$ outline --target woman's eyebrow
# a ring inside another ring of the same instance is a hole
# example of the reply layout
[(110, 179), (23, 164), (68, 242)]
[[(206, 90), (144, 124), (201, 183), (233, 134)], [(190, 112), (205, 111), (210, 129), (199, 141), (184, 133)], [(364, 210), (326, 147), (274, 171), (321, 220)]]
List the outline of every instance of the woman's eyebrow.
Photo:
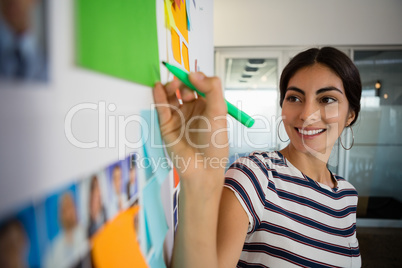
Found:
[(296, 87), (292, 86), (292, 87), (287, 88), (287, 91), (292, 90), (302, 94), (303, 95), (305, 95), (305, 92), (302, 90)]
[(339, 89), (335, 87), (331, 86), (328, 87), (322, 88), (318, 90), (317, 89), (316, 95), (330, 91), (337, 91), (342, 94), (344, 93)]
[[(316, 95), (317, 95), (330, 91), (337, 91), (342, 94), (344, 93), (339, 89), (335, 87), (331, 86), (327, 87), (325, 87), (320, 89), (316, 91)], [(288, 90), (286, 91), (291, 90), (295, 91), (303, 95), (305, 95), (305, 92), (301, 89), (293, 86), (286, 89)]]

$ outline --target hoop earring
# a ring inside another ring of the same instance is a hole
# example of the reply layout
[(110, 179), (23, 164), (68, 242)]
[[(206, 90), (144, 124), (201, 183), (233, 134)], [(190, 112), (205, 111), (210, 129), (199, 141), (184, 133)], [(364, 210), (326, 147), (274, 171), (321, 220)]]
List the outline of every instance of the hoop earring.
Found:
[(290, 139), (289, 137), (288, 140), (284, 141), (282, 140), (279, 133), (279, 128), (282, 121), (283, 123), (283, 120), (281, 120), (278, 125), (278, 128), (277, 133), (280, 140), (285, 143), (286, 141), (287, 143)]
[(353, 130), (351, 126), (349, 126), (350, 129), (352, 133), (352, 142), (350, 147), (349, 148), (345, 148), (345, 147), (342, 142), (341, 136), (339, 137), (340, 143), (343, 148), (343, 149), (348, 150), (349, 150), (353, 147), (354, 143), (354, 135)]

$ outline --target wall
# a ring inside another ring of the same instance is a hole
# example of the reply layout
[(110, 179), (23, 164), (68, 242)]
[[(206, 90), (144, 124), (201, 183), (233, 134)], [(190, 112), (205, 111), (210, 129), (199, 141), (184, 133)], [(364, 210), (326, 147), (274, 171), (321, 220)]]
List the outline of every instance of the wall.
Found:
[(402, 44), (402, 18), (401, 14), (402, 8), (402, 0), (386, 0), (382, 1), (370, 0), (334, 0), (330, 1), (314, 0), (285, 0), (281, 1), (265, 0), (251, 0), (247, 1), (233, 0), (214, 0), (214, 47), (237, 46), (302, 46), (325, 45), (389, 45)]
[[(68, 0), (49, 1), (47, 12), (49, 19), (47, 26), (49, 32), (50, 66), (50, 81), (46, 84), (30, 84), (0, 83), (0, 216), (30, 200), (37, 198), (63, 185), (97, 171), (116, 161), (121, 154), (128, 155), (133, 149), (126, 145), (131, 142), (140, 141), (139, 124), (134, 122), (118, 125), (119, 117), (123, 119), (134, 114), (139, 114), (142, 109), (149, 109), (152, 101), (152, 88), (83, 69), (75, 65), (74, 38), (74, 1)], [(196, 45), (204, 48), (196, 50), (196, 46), (189, 49), (198, 60), (203, 72), (209, 75), (213, 74), (212, 19), (207, 19), (207, 23), (194, 23), (196, 35), (190, 36)], [(67, 139), (65, 131), (65, 120), (68, 113), (75, 105), (90, 103), (97, 105), (97, 110), (86, 109), (79, 112), (72, 118), (72, 132), (77, 139), (86, 142), (98, 142), (98, 147), (91, 149), (78, 148)], [(164, 6), (162, 0), (154, 0), (157, 2), (158, 36), (160, 40), (166, 40), (166, 31), (164, 17)], [(108, 133), (102, 133), (102, 124), (109, 126), (109, 118), (114, 118), (116, 122), (115, 138), (110, 140)], [(212, 18), (212, 1), (196, 1), (199, 9), (203, 8), (208, 17)], [(160, 47), (160, 58), (166, 60), (166, 44)], [(106, 135), (105, 147), (100, 146), (99, 135)], [(107, 109), (109, 104), (115, 104), (116, 110), (112, 112)], [(166, 80), (167, 72), (161, 68), (161, 78)], [(105, 102), (105, 112), (101, 110), (101, 102)]]

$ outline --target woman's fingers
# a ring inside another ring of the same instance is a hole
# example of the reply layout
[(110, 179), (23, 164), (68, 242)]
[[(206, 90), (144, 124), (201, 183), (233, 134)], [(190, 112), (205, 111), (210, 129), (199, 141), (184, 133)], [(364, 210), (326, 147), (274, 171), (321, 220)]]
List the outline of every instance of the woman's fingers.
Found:
[(169, 121), (171, 117), (171, 110), (169, 106), (168, 98), (167, 93), (163, 85), (159, 82), (157, 82), (154, 87), (153, 92), (153, 96), (156, 108), (158, 114), (159, 120), (160, 125), (162, 125)]
[(165, 87), (168, 98), (176, 96), (176, 92), (180, 87), (181, 83), (180, 81), (175, 79), (175, 80), (172, 81), (166, 84)]
[(184, 103), (185, 102), (190, 102), (198, 98), (197, 93), (187, 88), (182, 88), (181, 91), (181, 97)]
[[(205, 94), (205, 97), (197, 97), (197, 95), (178, 80), (174, 80), (164, 86), (160, 82), (155, 85), (153, 93), (160, 124), (162, 135), (167, 143), (178, 138), (182, 132), (183, 127), (188, 127), (192, 129), (210, 129), (209, 133), (190, 132), (186, 138), (191, 140), (181, 141), (181, 145), (187, 144), (188, 146), (211, 143), (211, 139), (222, 147), (227, 143), (226, 122), (226, 114), (227, 110), (222, 91), (220, 80), (215, 77), (207, 77), (201, 73), (190, 73), (190, 80), (199, 91)], [(179, 88), (183, 102), (180, 104), (177, 99), (176, 93)]]
[(190, 73), (189, 78), (191, 82), (197, 89), (205, 94), (206, 104), (207, 102), (206, 108), (206, 112), (212, 117), (225, 115), (227, 113), (227, 109), (225, 101), (223, 96), (223, 92), (221, 86), (221, 82), (219, 78), (215, 77), (206, 77), (203, 73), (197, 72), (195, 73)]

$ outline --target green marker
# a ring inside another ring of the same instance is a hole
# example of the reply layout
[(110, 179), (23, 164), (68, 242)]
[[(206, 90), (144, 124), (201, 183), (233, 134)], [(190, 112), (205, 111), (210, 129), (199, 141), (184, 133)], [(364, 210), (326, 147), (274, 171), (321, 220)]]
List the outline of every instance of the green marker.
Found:
[[(254, 119), (244, 112), (239, 109), (235, 106), (226, 100), (225, 101), (227, 106), (228, 112), (229, 116), (230, 115), (237, 120), (247, 127), (252, 127), (255, 121)], [(188, 76), (189, 74), (188, 72), (180, 68), (165, 62), (162, 62), (173, 75), (175, 76), (188, 87), (198, 93), (200, 96), (205, 97), (205, 94), (201, 92), (194, 87), (189, 80)]]

